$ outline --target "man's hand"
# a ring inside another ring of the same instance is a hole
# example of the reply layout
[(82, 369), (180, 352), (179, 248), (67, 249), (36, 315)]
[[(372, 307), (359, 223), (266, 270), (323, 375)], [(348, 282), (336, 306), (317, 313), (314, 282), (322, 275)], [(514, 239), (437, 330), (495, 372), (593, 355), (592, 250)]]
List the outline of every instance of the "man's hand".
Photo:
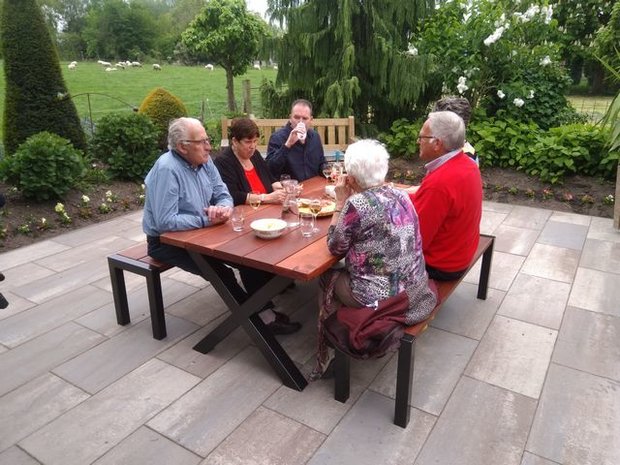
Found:
[(219, 224), (227, 221), (231, 214), (233, 208), (226, 206), (210, 206), (203, 209), (208, 217), (210, 224)]
[(298, 127), (294, 127), (290, 133), (286, 142), (285, 141), (285, 146), (290, 149), (297, 141), (299, 141), (303, 144), (305, 144), (305, 138), (304, 140), (300, 140), (299, 135), (301, 131)]

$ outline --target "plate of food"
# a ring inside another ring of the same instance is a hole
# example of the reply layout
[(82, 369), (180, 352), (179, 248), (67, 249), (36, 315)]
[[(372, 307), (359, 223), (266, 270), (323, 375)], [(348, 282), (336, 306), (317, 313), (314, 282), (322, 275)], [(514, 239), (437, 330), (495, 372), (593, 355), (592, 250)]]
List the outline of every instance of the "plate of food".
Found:
[(317, 213), (316, 211), (312, 211), (313, 207), (309, 201), (306, 205), (300, 202), (299, 213), (307, 213), (314, 214), (316, 213), (318, 217), (327, 216), (331, 216), (334, 212), (337, 204), (333, 201), (323, 199), (320, 201), (321, 205), (320, 209)]

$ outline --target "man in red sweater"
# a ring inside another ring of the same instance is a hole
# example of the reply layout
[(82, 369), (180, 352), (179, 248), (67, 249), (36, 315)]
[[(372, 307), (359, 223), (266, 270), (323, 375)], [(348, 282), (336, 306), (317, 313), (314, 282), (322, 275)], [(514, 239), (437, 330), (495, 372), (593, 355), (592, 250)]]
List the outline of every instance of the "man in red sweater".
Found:
[(431, 112), (420, 132), (418, 139), (421, 159), (426, 162), (425, 167), (427, 172), (419, 188), (410, 189), (410, 196), (419, 217), (424, 256), (429, 277), (438, 280), (450, 280), (457, 279), (463, 275), (477, 249), (479, 237), (479, 228), (482, 211), (482, 182), (478, 166), (462, 150), (465, 138), (465, 127), (462, 118), (450, 111)]

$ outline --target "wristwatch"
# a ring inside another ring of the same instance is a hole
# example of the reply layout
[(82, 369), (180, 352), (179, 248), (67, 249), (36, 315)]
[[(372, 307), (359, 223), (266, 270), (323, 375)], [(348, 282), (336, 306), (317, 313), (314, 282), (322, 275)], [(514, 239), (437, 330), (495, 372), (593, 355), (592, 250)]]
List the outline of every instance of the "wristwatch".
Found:
[(261, 202), (264, 202), (265, 200), (265, 194), (260, 194), (260, 198), (259, 196)]

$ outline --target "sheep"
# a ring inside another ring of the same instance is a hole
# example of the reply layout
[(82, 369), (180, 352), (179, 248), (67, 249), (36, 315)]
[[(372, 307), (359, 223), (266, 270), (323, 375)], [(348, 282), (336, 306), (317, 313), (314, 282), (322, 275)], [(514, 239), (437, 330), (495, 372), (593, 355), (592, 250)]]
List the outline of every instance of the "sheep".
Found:
[(162, 69), (160, 65), (156, 63), (152, 65), (153, 70), (157, 71), (161, 71)]
[(106, 67), (105, 70), (107, 72), (113, 71), (117, 71), (117, 68), (113, 67)]
[(110, 67), (112, 66), (110, 62), (105, 61), (101, 60), (98, 60), (98, 63), (102, 65), (102, 66), (108, 68), (106, 67)]
[(139, 62), (135, 61), (130, 64), (134, 67), (142, 67), (142, 64)]
[(273, 67), (274, 70), (278, 70), (278, 65), (276, 64), (274, 64)]
[(208, 63), (210, 64), (205, 65), (205, 69), (212, 71), (214, 70), (214, 68), (213, 64), (212, 64)]
[(124, 70), (126, 66), (124, 62), (119, 62), (114, 65), (116, 68), (120, 68), (120, 69)]
[(77, 64), (73, 62), (68, 64), (68, 68), (69, 70), (73, 70), (76, 69)]
[(260, 64), (256, 63), (258, 64), (254, 64), (253, 67), (256, 70), (261, 70), (261, 68)]

